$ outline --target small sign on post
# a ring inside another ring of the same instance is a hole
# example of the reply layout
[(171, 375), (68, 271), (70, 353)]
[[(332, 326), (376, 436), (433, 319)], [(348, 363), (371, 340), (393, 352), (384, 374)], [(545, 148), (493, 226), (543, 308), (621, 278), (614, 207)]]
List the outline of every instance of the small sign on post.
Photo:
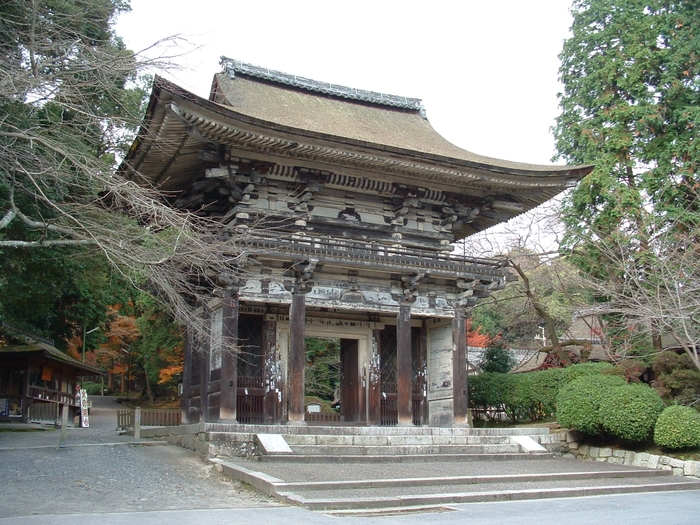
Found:
[(89, 427), (89, 406), (88, 397), (87, 393), (85, 389), (80, 389), (80, 409), (81, 427)]

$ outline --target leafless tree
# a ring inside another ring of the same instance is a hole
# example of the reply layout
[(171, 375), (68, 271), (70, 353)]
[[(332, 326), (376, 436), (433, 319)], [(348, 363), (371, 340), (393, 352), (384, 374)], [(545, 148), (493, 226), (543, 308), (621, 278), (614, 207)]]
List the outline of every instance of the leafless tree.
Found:
[[(599, 241), (598, 248), (610, 263), (610, 273), (618, 276), (614, 279), (586, 278), (585, 284), (595, 290), (601, 302), (588, 310), (592, 313), (613, 316), (618, 319), (618, 323), (629, 334), (649, 335), (652, 328), (660, 334), (664, 348), (677, 348), (686, 352), (696, 367), (700, 370), (700, 356), (698, 348), (700, 344), (700, 245), (698, 241), (696, 228), (691, 224), (673, 223), (656, 229), (652, 226), (649, 230), (658, 232), (651, 236), (646, 252), (630, 251), (628, 238), (620, 237)], [(624, 352), (624, 345), (620, 345), (620, 352)]]
[(137, 285), (157, 293), (180, 321), (203, 329), (192, 305), (205, 298), (212, 288), (235, 281), (242, 271), (247, 233), (222, 235), (221, 224), (186, 210), (172, 208), (155, 189), (136, 184), (115, 175), (114, 168), (133, 137), (143, 113), (144, 90), (140, 86), (140, 74), (169, 66), (169, 56), (151, 52), (149, 60), (126, 49), (111, 28), (122, 4), (114, 0), (88, 0), (72, 3), (45, 2), (38, 0), (11, 0), (0, 5), (0, 200), (0, 250), (16, 250), (40, 247), (70, 246), (103, 254), (117, 270)]
[[(569, 359), (567, 349), (578, 348), (579, 358), (586, 359), (591, 349), (591, 340), (566, 337), (566, 331), (577, 311), (587, 305), (585, 282), (576, 277), (577, 271), (559, 251), (559, 244), (563, 234), (563, 226), (559, 219), (560, 199), (555, 199), (506, 223), (466, 239), (461, 248), (467, 253), (504, 257), (518, 280), (510, 285), (505, 291), (494, 294), (482, 303), (482, 307), (494, 307), (508, 318), (503, 328), (512, 332), (518, 323), (527, 325), (522, 334), (510, 334), (519, 348), (556, 355), (564, 362)], [(541, 326), (545, 338), (538, 344), (535, 339)]]

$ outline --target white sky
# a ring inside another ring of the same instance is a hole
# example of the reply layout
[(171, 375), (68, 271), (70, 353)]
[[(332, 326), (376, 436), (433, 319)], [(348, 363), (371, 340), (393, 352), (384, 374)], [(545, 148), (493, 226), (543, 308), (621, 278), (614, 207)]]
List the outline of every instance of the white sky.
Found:
[(478, 154), (522, 162), (549, 164), (555, 148), (550, 129), (557, 115), (558, 55), (570, 28), (569, 0), (434, 0), (430, 1), (390, 0), (131, 0), (132, 11), (119, 19), (115, 30), (132, 50), (142, 50), (161, 38), (179, 34), (200, 48), (176, 60), (184, 69), (164, 74), (168, 79), (206, 98), (214, 74), (220, 70), (219, 59), (221, 55), (279, 71), (351, 87), (422, 99), (430, 122), (444, 137), (461, 147)]

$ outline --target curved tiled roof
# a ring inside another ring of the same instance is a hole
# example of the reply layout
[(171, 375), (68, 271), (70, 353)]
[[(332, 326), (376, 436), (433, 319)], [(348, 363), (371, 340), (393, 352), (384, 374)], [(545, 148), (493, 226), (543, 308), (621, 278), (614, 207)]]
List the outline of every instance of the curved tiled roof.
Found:
[[(410, 107), (384, 103), (369, 97), (354, 97), (341, 90), (352, 91), (352, 88), (339, 88), (342, 94), (330, 90), (322, 91), (314, 86), (328, 84), (312, 81), (295, 82), (296, 77), (264, 69), (223, 58), (225, 72), (215, 75), (212, 99), (245, 115), (284, 126), (360, 142), (375, 146), (385, 146), (451, 160), (474, 162), (497, 170), (535, 172), (539, 175), (556, 175), (569, 166), (541, 165), (516, 162), (479, 155), (454, 145), (437, 132), (419, 110), (421, 101), (412, 98), (417, 104)], [(392, 96), (374, 94), (387, 99)]]
[(515, 162), (478, 155), (458, 147), (441, 136), (430, 124), (418, 107), (403, 107), (382, 102), (390, 98), (316, 82), (227, 60), (228, 72), (215, 75), (209, 99), (202, 98), (159, 77), (155, 80), (148, 111), (138, 136), (120, 169), (128, 178), (135, 177), (173, 196), (179, 195), (200, 173), (206, 161), (200, 156), (204, 145), (225, 145), (238, 155), (262, 161), (269, 159), (282, 166), (299, 164), (336, 173), (346, 178), (420, 187), (435, 194), (456, 195), (490, 200), (492, 209), (482, 211), (473, 222), (465, 223), (455, 235), (460, 238), (516, 216), (541, 204), (570, 187), (592, 170), (592, 166), (542, 165)]
[(239, 73), (244, 75), (314, 92), (355, 100), (392, 107), (416, 110), (422, 110), (421, 99), (404, 97), (357, 89), (314, 80), (256, 66), (222, 56), (221, 63), (223, 70), (230, 78), (234, 78)]

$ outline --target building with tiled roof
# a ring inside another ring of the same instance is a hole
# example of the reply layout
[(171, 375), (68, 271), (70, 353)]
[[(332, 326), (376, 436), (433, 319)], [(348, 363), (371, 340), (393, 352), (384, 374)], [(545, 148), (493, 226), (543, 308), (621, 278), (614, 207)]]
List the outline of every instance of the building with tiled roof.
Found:
[(452, 253), (453, 242), (525, 213), (570, 187), (591, 170), (591, 166), (550, 166), (525, 164), (480, 156), (453, 145), (432, 128), (418, 99), (388, 95), (320, 82), (223, 58), (221, 73), (215, 75), (208, 100), (157, 77), (143, 125), (120, 171), (127, 178), (157, 187), (174, 207), (190, 210), (218, 221), (234, 240), (241, 231), (247, 231), (245, 274), (237, 285), (222, 291), (205, 308), (213, 337), (200, 350), (187, 346), (183, 406), (187, 420), (304, 424), (305, 336), (340, 338), (342, 376), (340, 421), (357, 424), (446, 425), (467, 423), (465, 318), (477, 299), (504, 286), (510, 277), (502, 261)]

